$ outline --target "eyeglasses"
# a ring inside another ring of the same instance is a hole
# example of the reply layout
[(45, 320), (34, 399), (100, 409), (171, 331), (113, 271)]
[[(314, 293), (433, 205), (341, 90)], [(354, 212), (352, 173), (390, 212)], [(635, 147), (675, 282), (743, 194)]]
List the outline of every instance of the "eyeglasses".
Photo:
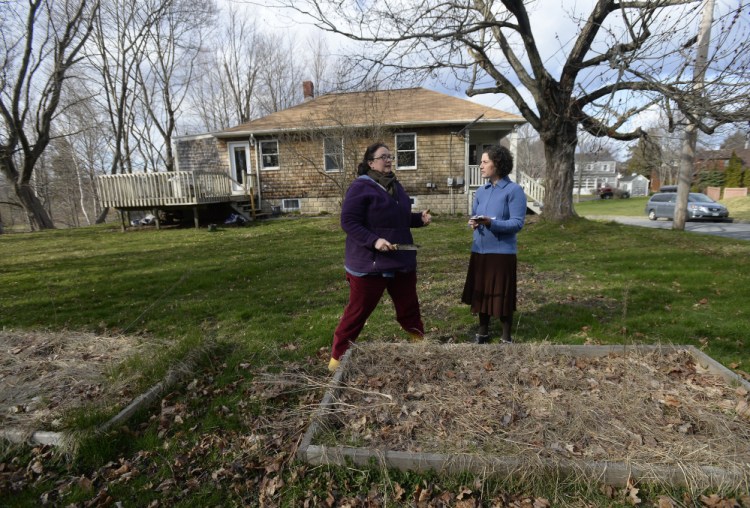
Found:
[(384, 161), (391, 161), (395, 160), (394, 156), (392, 155), (381, 155), (383, 156), (375, 157), (372, 159), (375, 160), (381, 159)]

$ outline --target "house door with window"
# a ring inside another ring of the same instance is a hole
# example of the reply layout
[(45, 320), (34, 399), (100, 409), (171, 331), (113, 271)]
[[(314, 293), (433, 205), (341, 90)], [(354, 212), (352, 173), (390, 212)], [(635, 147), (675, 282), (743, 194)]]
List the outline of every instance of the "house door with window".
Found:
[(249, 142), (229, 142), (228, 146), (230, 165), (230, 176), (232, 180), (232, 194), (241, 194), (245, 192), (245, 184), (249, 191), (253, 186), (253, 181), (251, 177), (250, 151)]

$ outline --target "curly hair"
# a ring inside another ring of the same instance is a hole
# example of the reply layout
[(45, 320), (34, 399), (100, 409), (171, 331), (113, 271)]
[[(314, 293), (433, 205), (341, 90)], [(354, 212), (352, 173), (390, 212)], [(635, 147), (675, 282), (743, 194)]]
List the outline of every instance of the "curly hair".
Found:
[(513, 169), (513, 156), (508, 148), (498, 145), (494, 145), (484, 149), (483, 151), (493, 163), (496, 171), (499, 178), (503, 178), (511, 173)]

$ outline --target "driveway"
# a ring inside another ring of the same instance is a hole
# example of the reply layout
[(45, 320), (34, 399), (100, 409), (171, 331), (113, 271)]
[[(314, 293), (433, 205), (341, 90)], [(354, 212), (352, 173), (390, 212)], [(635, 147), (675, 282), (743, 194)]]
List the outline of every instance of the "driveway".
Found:
[[(686, 223), (685, 231), (713, 235), (742, 240), (746, 240), (750, 241), (750, 223), (744, 222), (699, 222), (691, 221)], [(586, 219), (596, 220), (615, 221), (623, 224), (635, 226), (665, 229), (672, 229), (672, 221), (663, 219), (652, 221), (646, 218), (619, 216), (609, 216), (587, 215)]]

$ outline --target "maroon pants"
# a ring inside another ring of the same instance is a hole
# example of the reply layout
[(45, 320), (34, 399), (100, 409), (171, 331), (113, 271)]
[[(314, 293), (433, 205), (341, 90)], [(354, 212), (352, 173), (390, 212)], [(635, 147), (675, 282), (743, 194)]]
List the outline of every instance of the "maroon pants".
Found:
[(369, 317), (377, 305), (385, 290), (387, 290), (394, 303), (397, 321), (406, 332), (424, 335), (424, 327), (421, 319), (419, 303), (416, 290), (416, 272), (396, 272), (395, 277), (384, 277), (377, 275), (358, 277), (347, 273), (346, 277), (350, 287), (349, 301), (345, 308), (344, 313), (334, 333), (332, 352), (332, 358), (339, 359), (356, 339), (360, 333)]

